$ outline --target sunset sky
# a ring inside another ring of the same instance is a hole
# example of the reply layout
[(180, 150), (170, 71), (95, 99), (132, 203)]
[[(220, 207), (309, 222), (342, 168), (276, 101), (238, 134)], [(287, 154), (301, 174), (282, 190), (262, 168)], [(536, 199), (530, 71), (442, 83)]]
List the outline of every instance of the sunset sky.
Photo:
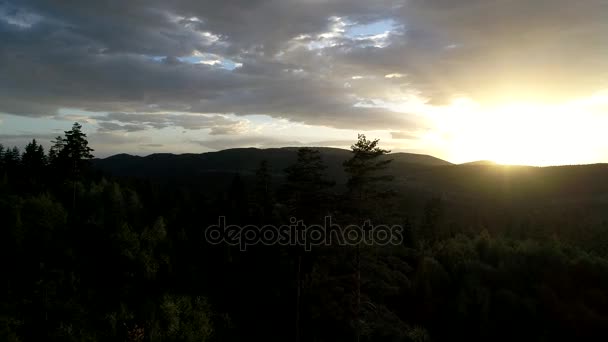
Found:
[(545, 165), (608, 162), (608, 0), (342, 0), (106, 1), (102, 0), (65, 2), (18, 0), (0, 2), (0, 144), (22, 146), (34, 137), (46, 144), (76, 121), (82, 123), (98, 158), (118, 153), (145, 155), (156, 152), (197, 153), (235, 147), (321, 146), (350, 147), (359, 132), (381, 140), (382, 146), (398, 151), (430, 154), (457, 163), (486, 159), (509, 164)]

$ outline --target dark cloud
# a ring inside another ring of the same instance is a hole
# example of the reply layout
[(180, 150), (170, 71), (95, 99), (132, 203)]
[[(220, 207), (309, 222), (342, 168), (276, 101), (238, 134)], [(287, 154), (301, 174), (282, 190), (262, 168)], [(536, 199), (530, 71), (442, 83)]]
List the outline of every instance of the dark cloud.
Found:
[(574, 2), (566, 0), (540, 0), (536, 1), (518, 0), (464, 0), (460, 1), (438, 0), (410, 0), (407, 7), (402, 8), (401, 18), (413, 31), (406, 36), (406, 42), (401, 49), (403, 62), (394, 64), (396, 68), (409, 75), (414, 85), (433, 97), (465, 94), (479, 101), (503, 101), (520, 100), (561, 101), (565, 98), (588, 95), (603, 88), (608, 88), (608, 46), (602, 42), (608, 32), (608, 1), (594, 0)]
[(444, 105), (454, 96), (469, 96), (479, 102), (494, 102), (518, 100), (558, 101), (579, 96), (585, 96), (608, 87), (608, 46), (602, 42), (608, 32), (608, 3), (600, 0), (575, 3), (564, 0), (544, 0), (531, 2), (524, 0), (465, 0), (461, 1), (443, 0), (411, 0), (391, 17), (403, 25), (403, 31), (398, 30), (387, 36), (387, 47), (361, 46), (353, 41), (343, 41), (325, 49), (321, 56), (302, 48), (292, 51), (293, 57), (304, 61), (313, 60), (316, 65), (332, 65), (331, 74), (344, 79), (353, 75), (373, 75), (377, 77), (398, 72), (405, 77), (392, 79), (393, 84), (378, 84), (378, 80), (366, 82), (367, 89), (358, 89), (360, 95), (365, 96), (389, 89), (413, 90), (421, 92), (433, 105)]
[[(413, 93), (423, 95), (432, 104), (445, 104), (454, 95), (467, 95), (480, 102), (508, 100), (511, 95), (521, 99), (561, 99), (566, 96), (587, 95), (608, 86), (607, 3), (602, 0), (589, 0), (574, 3), (570, 0), (400, 0), (365, 1), (361, 0), (302, 1), (290, 0), (162, 1), (158, 0), (50, 2), (30, 0), (0, 2), (0, 112), (29, 116), (55, 116), (59, 108), (74, 108), (96, 112), (122, 112), (140, 116), (108, 117), (99, 124), (104, 131), (128, 131), (175, 126), (191, 129), (210, 129), (211, 134), (233, 134), (239, 130), (236, 120), (192, 116), (152, 117), (153, 113), (179, 112), (241, 115), (263, 114), (309, 124), (344, 128), (406, 130), (425, 126), (418, 116), (395, 112), (381, 106), (357, 106), (372, 100), (397, 101)], [(381, 20), (392, 20), (396, 28), (390, 33), (354, 37), (347, 35), (348, 25), (373, 23)], [(220, 61), (194, 65), (186, 59), (205, 54), (212, 55)]]
[(214, 135), (227, 134), (238, 134), (246, 124), (244, 121), (230, 119), (220, 115), (184, 114), (143, 113), (110, 113), (103, 116), (96, 117), (98, 124), (103, 130), (110, 131), (127, 131), (132, 132), (137, 131), (141, 131), (152, 128), (160, 129), (170, 127), (179, 127), (190, 130), (211, 129), (210, 134)]

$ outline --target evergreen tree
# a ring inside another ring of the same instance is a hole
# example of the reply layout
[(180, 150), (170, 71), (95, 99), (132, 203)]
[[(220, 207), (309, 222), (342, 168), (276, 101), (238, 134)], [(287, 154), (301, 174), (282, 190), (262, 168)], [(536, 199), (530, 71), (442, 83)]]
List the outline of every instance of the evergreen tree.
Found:
[(82, 132), (82, 126), (77, 122), (73, 124), (71, 131), (65, 131), (64, 146), (61, 154), (68, 161), (68, 165), (72, 166), (72, 176), (77, 178), (87, 164), (88, 160), (92, 159), (93, 155), (91, 154), (94, 150), (88, 146), (88, 143), (86, 134)]
[(45, 175), (46, 158), (43, 146), (37, 143), (37, 142), (34, 138), (32, 142), (28, 143), (22, 156), (23, 173), (26, 180), (26, 185), (30, 191), (36, 190), (36, 189), (40, 184), (42, 179)]
[(53, 141), (53, 145), (50, 152), (50, 160), (54, 163), (72, 178), (78, 177), (87, 164), (88, 160), (92, 159), (93, 155), (91, 154), (94, 150), (88, 146), (88, 143), (86, 134), (82, 132), (82, 126), (77, 122), (73, 124), (71, 131), (64, 131), (65, 135), (64, 137), (59, 136)]
[(49, 152), (49, 163), (53, 165), (54, 166), (58, 167), (61, 162), (60, 156), (63, 150), (64, 150), (65, 144), (64, 138), (58, 135), (55, 139), (51, 141), (52, 145)]
[(21, 174), (20, 170), (21, 162), (21, 155), (19, 150), (16, 146), (12, 148), (6, 148), (2, 154), (1, 162), (3, 171), (0, 175), (0, 183), (1, 187), (4, 187), (18, 189), (21, 182)]
[[(352, 157), (343, 163), (345, 172), (349, 175), (347, 184), (349, 191), (356, 201), (355, 204), (383, 195), (385, 192), (379, 191), (377, 184), (382, 182), (393, 180), (393, 176), (380, 173), (386, 169), (389, 163), (391, 163), (392, 159), (380, 158), (390, 153), (390, 150), (381, 149), (378, 145), (380, 139), (371, 140), (367, 140), (365, 135), (359, 133), (357, 143), (351, 146), (352, 153)], [(364, 210), (366, 206), (364, 204), (359, 206), (358, 210)]]
[(46, 162), (46, 158), (43, 146), (37, 143), (36, 139), (34, 139), (26, 145), (25, 150), (22, 156), (22, 163), (25, 168), (30, 169), (34, 169), (39, 170), (45, 166)]
[[(371, 219), (371, 215), (374, 211), (370, 210), (372, 206), (371, 199), (376, 200), (387, 192), (378, 190), (378, 183), (391, 180), (392, 176), (381, 173), (388, 165), (393, 160), (380, 158), (391, 151), (382, 149), (378, 145), (380, 139), (368, 140), (364, 134), (358, 134), (358, 141), (351, 148), (353, 154), (351, 158), (345, 161), (343, 165), (346, 172), (349, 176), (347, 184), (349, 192), (350, 205), (354, 218), (358, 224), (367, 219)], [(359, 340), (363, 330), (363, 317), (361, 317), (361, 247), (359, 243), (355, 247), (354, 273), (355, 283), (354, 306), (354, 313), (353, 324), (357, 342)], [(378, 200), (373, 203), (377, 206)]]
[(21, 162), (21, 157), (20, 159), (21, 154), (18, 148), (16, 147), (11, 148), (13, 149), (6, 149), (2, 155), (2, 157), (3, 165), (8, 172), (10, 172), (14, 171), (20, 166)]
[(88, 146), (87, 136), (82, 131), (82, 127), (79, 123), (75, 122), (70, 130), (65, 132), (65, 137), (58, 136), (53, 142), (50, 154), (50, 158), (53, 166), (58, 176), (72, 180), (72, 207), (75, 208), (76, 196), (76, 188), (78, 179), (82, 176), (83, 171), (85, 171), (90, 159), (94, 156), (91, 154), (94, 150)]

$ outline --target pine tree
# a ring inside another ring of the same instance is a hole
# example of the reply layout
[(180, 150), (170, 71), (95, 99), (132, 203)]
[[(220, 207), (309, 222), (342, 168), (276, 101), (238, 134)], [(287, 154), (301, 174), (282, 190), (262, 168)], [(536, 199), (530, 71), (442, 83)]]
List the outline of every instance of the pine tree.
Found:
[(52, 146), (49, 152), (49, 163), (53, 165), (58, 165), (60, 162), (60, 155), (62, 152), (65, 146), (65, 142), (63, 137), (59, 136), (58, 136), (54, 139), (56, 140), (51, 140)]
[(89, 147), (86, 134), (82, 132), (82, 127), (79, 123), (75, 122), (70, 130), (65, 132), (65, 137), (58, 136), (54, 141), (50, 153), (50, 159), (53, 166), (60, 176), (71, 179), (73, 186), (73, 207), (75, 207), (76, 188), (77, 180), (81, 177), (82, 173), (88, 165), (89, 160), (93, 158), (93, 149)]
[(22, 156), (22, 163), (25, 168), (38, 169), (42, 168), (46, 163), (46, 158), (43, 146), (37, 143), (36, 139), (34, 139), (26, 145), (25, 150)]
[(26, 185), (30, 191), (34, 191), (40, 183), (45, 174), (46, 158), (43, 146), (37, 143), (37, 142), (34, 138), (26, 147), (21, 159), (22, 159), (23, 172), (26, 179)]
[[(347, 185), (350, 192), (359, 201), (370, 199), (382, 194), (377, 188), (378, 182), (391, 181), (393, 176), (378, 173), (385, 169), (393, 159), (384, 159), (379, 157), (389, 154), (390, 150), (381, 149), (378, 145), (380, 139), (371, 140), (367, 140), (365, 135), (359, 133), (357, 143), (351, 146), (353, 156), (343, 163), (345, 171), (349, 176)], [(361, 206), (360, 210), (366, 207)]]
[(73, 124), (71, 131), (65, 131), (65, 137), (58, 136), (54, 141), (50, 153), (51, 162), (54, 163), (68, 173), (71, 178), (76, 178), (87, 164), (88, 160), (92, 159), (93, 155), (91, 154), (94, 150), (88, 146), (88, 143), (86, 134), (82, 132), (82, 126), (77, 122)]
[[(351, 146), (353, 156), (343, 163), (345, 171), (349, 176), (347, 184), (349, 192), (352, 210), (355, 218), (359, 222), (366, 219), (371, 219), (372, 212), (369, 208), (373, 206), (370, 200), (377, 199), (385, 193), (378, 189), (378, 183), (391, 180), (392, 176), (379, 173), (386, 169), (392, 159), (380, 159), (391, 151), (378, 147), (379, 139), (371, 140), (367, 140), (365, 135), (359, 133), (357, 143)], [(354, 327), (356, 340), (358, 342), (362, 331), (361, 302), (361, 248), (359, 243), (355, 247), (355, 272), (354, 276), (355, 280)]]
[(73, 167), (72, 171), (74, 177), (78, 176), (88, 161), (94, 157), (91, 152), (95, 151), (92, 148), (88, 147), (88, 143), (86, 134), (82, 132), (82, 126), (76, 122), (70, 131), (66, 131), (64, 140), (65, 144), (63, 151), (62, 151), (67, 159)]
[(9, 176), (14, 175), (13, 176), (17, 173), (17, 169), (21, 164), (21, 153), (17, 147), (13, 147), (12, 149), (7, 148), (2, 155), (2, 163), (5, 171)]

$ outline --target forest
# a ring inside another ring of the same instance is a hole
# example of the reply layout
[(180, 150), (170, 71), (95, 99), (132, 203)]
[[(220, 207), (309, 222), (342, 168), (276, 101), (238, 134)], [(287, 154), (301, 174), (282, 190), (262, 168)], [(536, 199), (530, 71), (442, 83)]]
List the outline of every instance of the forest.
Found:
[[(3, 278), (0, 302), (0, 341), (332, 341), (542, 341), (595, 339), (608, 336), (608, 172), (606, 165), (551, 168), (514, 167), (408, 162), (382, 148), (380, 141), (360, 135), (350, 150), (342, 152), (306, 147), (272, 152), (275, 158), (259, 157), (260, 151), (238, 152), (239, 167), (226, 167), (228, 160), (213, 159), (206, 172), (197, 172), (194, 161), (211, 156), (191, 155), (180, 158), (158, 155), (145, 158), (119, 155), (101, 160), (93, 158), (95, 151), (78, 123), (56, 138), (47, 152), (35, 139), (23, 149), (0, 145), (0, 245)], [(207, 241), (205, 231), (221, 217), (235, 225), (286, 225), (294, 218), (309, 224), (322, 224), (327, 216), (342, 227), (365, 222), (403, 227), (399, 244), (323, 244), (306, 251), (301, 245), (255, 244), (243, 251), (238, 246)]]

